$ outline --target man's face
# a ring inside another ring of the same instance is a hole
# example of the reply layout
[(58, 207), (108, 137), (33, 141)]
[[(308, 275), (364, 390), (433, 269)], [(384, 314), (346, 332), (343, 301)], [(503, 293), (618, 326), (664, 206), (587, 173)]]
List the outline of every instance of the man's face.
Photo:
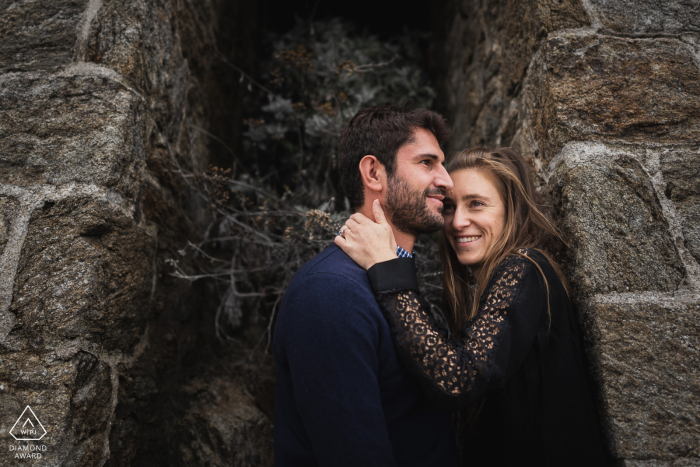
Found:
[(403, 145), (398, 151), (396, 157), (396, 171), (388, 180), (386, 206), (394, 226), (398, 230), (412, 235), (439, 230), (445, 225), (442, 215), (444, 192), (452, 188), (453, 184), (443, 165), (444, 155), (434, 135), (429, 131), (419, 127), (413, 134), (413, 141)]

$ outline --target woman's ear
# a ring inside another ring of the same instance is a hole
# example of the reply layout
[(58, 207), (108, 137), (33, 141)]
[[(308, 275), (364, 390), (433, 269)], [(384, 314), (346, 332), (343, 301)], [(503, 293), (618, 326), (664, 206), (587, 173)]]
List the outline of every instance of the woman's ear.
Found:
[(360, 161), (359, 168), (363, 183), (367, 188), (373, 191), (380, 192), (383, 190), (386, 182), (386, 173), (384, 165), (380, 163), (376, 157), (372, 155), (367, 155)]

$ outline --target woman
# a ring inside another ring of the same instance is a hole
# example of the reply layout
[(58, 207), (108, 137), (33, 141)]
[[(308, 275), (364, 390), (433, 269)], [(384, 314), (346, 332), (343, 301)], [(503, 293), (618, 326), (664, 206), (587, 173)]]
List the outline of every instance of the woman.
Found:
[[(550, 466), (595, 466), (607, 464), (582, 358), (581, 345), (565, 277), (552, 259), (539, 248), (546, 234), (559, 236), (533, 201), (534, 190), (525, 160), (513, 150), (476, 148), (458, 154), (446, 166), (455, 184), (445, 199), (443, 214), (445, 221), (441, 249), (444, 268), (444, 295), (451, 331), (443, 328), (421, 306), (411, 262), (403, 259), (381, 262), (389, 253), (391, 231), (356, 213), (347, 223), (343, 250), (367, 270), (380, 305), (391, 326), (399, 356), (438, 409), (460, 412), (459, 439), (465, 466), (545, 465)], [(468, 269), (476, 281), (474, 292), (470, 291)], [(382, 283), (393, 282), (392, 289), (382, 290)], [(382, 280), (388, 275), (397, 280)]]

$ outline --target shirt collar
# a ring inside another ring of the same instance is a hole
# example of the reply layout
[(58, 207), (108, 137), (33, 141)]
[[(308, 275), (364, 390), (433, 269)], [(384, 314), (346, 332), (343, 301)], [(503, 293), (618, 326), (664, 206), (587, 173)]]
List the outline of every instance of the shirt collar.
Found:
[(400, 246), (397, 245), (397, 248), (396, 253), (399, 258), (412, 258), (414, 253), (414, 252), (409, 253), (404, 249)]

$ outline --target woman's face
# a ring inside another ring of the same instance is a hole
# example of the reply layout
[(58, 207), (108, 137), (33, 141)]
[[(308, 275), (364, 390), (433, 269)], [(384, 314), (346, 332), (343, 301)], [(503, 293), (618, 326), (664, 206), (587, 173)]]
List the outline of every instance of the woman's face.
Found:
[(445, 233), (448, 240), (455, 252), (460, 263), (471, 267), (474, 273), (478, 272), (490, 248), (503, 233), (505, 222), (505, 207), (496, 187), (495, 180), (488, 172), (477, 169), (462, 169), (450, 174), (455, 187), (447, 192), (447, 196), (444, 202), (443, 215), (445, 219)]

